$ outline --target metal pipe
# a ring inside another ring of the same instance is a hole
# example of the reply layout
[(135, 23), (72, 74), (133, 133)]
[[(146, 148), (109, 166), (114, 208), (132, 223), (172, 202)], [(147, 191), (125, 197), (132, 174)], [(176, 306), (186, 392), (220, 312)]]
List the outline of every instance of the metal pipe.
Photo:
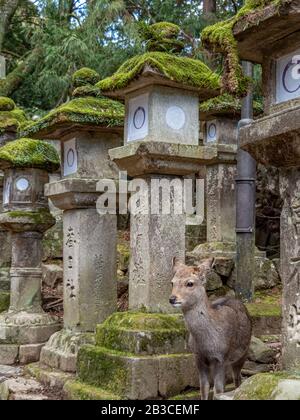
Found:
[[(237, 278), (235, 288), (237, 297), (244, 301), (249, 301), (253, 300), (254, 290), (255, 262), (255, 214), (256, 192), (256, 161), (246, 152), (239, 148), (237, 158), (237, 167), (236, 190), (237, 198), (236, 202), (237, 206), (236, 229), (237, 237)], [(239, 133), (240, 128), (253, 122), (253, 93), (251, 90), (243, 100), (242, 107), (242, 115), (239, 124)], [(253, 77), (253, 64), (249, 62), (243, 62), (243, 70), (245, 76)]]

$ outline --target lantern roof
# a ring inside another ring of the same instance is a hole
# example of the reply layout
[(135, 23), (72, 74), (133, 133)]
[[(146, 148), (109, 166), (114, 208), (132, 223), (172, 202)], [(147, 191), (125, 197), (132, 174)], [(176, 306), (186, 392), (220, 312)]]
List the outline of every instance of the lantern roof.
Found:
[(0, 97), (0, 135), (6, 132), (17, 132), (29, 123), (26, 117), (24, 111), (18, 108), (13, 100), (7, 97)]
[(226, 56), (225, 72), (223, 82), (223, 88), (232, 93), (246, 94), (247, 89), (247, 84), (242, 75), (242, 70), (239, 63), (241, 59), (261, 64), (266, 56), (268, 56), (277, 42), (281, 40), (286, 40), (289, 35), (300, 31), (300, 0), (246, 0), (244, 5), (235, 16), (225, 21), (217, 23), (204, 29), (201, 35), (203, 44), (206, 48), (215, 52), (220, 52)]
[[(200, 104), (200, 119), (203, 120), (210, 119), (210, 117), (215, 117), (219, 116), (239, 119), (241, 115), (242, 105), (242, 100), (229, 94), (226, 93), (215, 98), (210, 99)], [(257, 115), (263, 113), (263, 108), (262, 103), (258, 101), (254, 101), (254, 114)]]
[(60, 160), (56, 149), (50, 144), (44, 141), (26, 138), (22, 138), (8, 143), (0, 148), (0, 169), (15, 168), (34, 168), (47, 170), (49, 172), (54, 172), (60, 168)]
[(220, 77), (201, 61), (164, 52), (158, 51), (153, 51), (132, 58), (127, 61), (119, 68), (115, 74), (97, 83), (96, 86), (107, 96), (123, 99), (128, 94), (139, 89), (152, 85), (156, 85), (172, 87), (184, 89), (196, 92), (202, 100), (217, 96), (220, 90)]

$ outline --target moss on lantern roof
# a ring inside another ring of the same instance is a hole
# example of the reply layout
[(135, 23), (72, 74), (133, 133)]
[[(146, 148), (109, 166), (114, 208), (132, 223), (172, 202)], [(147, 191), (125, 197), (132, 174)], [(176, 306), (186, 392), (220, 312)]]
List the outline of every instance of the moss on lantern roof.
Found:
[(0, 97), (0, 111), (10, 111), (16, 108), (15, 102), (10, 98), (6, 97)]
[(50, 113), (36, 122), (29, 125), (25, 131), (26, 135), (39, 133), (40, 131), (59, 124), (74, 123), (85, 125), (94, 125), (104, 127), (120, 127), (124, 125), (125, 108), (123, 104), (106, 98), (84, 97), (80, 97), (72, 100), (51, 111)]
[[(200, 113), (205, 114), (211, 115), (215, 114), (224, 115), (240, 115), (242, 106), (242, 100), (229, 94), (225, 93), (225, 94), (219, 96), (208, 100), (200, 104)], [(253, 102), (254, 114), (259, 116), (263, 111), (263, 106), (262, 102), (256, 101)]]
[(185, 45), (184, 41), (179, 38), (181, 33), (181, 29), (178, 25), (168, 22), (160, 22), (149, 26), (145, 24), (140, 24), (140, 33), (142, 37), (146, 42), (146, 47), (147, 51), (157, 51), (173, 53), (180, 53), (184, 49)]
[(136, 78), (140, 75), (146, 66), (148, 66), (161, 73), (162, 76), (172, 81), (198, 89), (205, 88), (203, 89), (220, 90), (220, 77), (210, 69), (201, 61), (183, 57), (179, 57), (175, 55), (161, 52), (149, 52), (135, 57), (134, 57), (125, 62), (114, 75), (99, 82), (96, 86), (104, 92), (119, 90), (125, 88)]
[(5, 97), (0, 97), (0, 135), (6, 131), (11, 130), (17, 132), (29, 123), (24, 113), (21, 109), (17, 108), (13, 100), (9, 98)]
[(246, 94), (249, 86), (249, 79), (243, 77), (243, 74), (239, 58), (237, 42), (234, 36), (233, 30), (238, 21), (243, 18), (256, 23), (258, 26), (259, 20), (257, 13), (266, 7), (272, 5), (280, 7), (285, 3), (289, 3), (293, 0), (246, 0), (244, 5), (236, 15), (229, 19), (207, 27), (202, 32), (201, 37), (203, 45), (207, 48), (214, 51), (219, 52), (225, 55), (225, 65), (223, 81), (223, 90), (235, 94), (242, 95)]
[(75, 98), (90, 97), (101, 98), (103, 99), (104, 98), (101, 90), (95, 86), (88, 84), (88, 85), (77, 87), (72, 93), (72, 97)]
[(50, 144), (44, 141), (26, 138), (22, 138), (8, 143), (4, 146), (0, 148), (0, 166), (6, 166), (24, 168), (33, 168), (44, 169), (50, 172), (56, 171), (60, 165), (60, 160), (56, 149)]
[(78, 70), (74, 73), (72, 77), (72, 81), (75, 87), (78, 87), (88, 85), (94, 85), (101, 79), (97, 71), (94, 70), (89, 68), (84, 67)]

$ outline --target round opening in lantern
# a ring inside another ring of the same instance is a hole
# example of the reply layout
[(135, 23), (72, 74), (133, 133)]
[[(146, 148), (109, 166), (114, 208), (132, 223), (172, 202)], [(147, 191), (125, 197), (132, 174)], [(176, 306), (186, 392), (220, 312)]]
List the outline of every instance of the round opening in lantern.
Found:
[(26, 191), (29, 187), (29, 181), (25, 178), (21, 178), (16, 181), (16, 187), (18, 191), (22, 192)]

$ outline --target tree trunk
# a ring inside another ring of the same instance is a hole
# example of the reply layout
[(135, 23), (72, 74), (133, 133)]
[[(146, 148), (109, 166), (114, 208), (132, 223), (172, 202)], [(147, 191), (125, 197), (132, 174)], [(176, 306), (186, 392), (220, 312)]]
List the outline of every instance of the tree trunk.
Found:
[(203, 3), (203, 14), (206, 16), (208, 16), (216, 13), (216, 0), (204, 0)]
[(0, 0), (0, 53), (2, 50), (5, 35), (9, 24), (17, 9), (19, 5), (20, 1), (21, 0)]
[(41, 54), (40, 49), (34, 49), (12, 72), (8, 74), (5, 80), (0, 80), (0, 96), (11, 96), (17, 88), (21, 85), (23, 81), (28, 75), (28, 74), (32, 73), (36, 66), (40, 58)]

